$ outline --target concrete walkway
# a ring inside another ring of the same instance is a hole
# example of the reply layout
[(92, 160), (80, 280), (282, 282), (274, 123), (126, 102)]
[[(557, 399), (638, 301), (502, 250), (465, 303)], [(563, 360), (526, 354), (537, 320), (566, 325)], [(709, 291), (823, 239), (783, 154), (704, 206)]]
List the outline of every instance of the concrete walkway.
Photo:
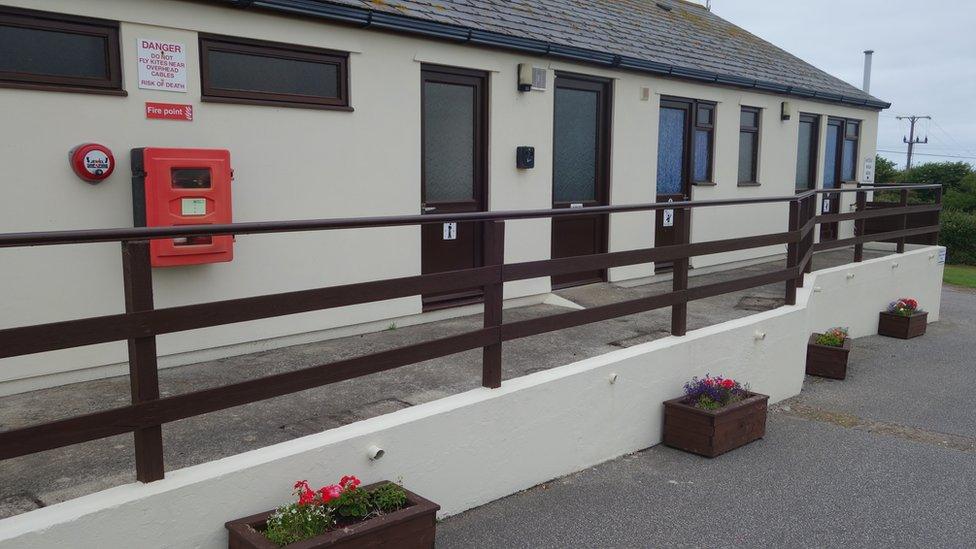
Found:
[(855, 340), (848, 380), (837, 381), (808, 377), (801, 395), (772, 407), (765, 439), (710, 461), (660, 445), (551, 482), (448, 519), (438, 526), (438, 548), (695, 547), (975, 547), (972, 525), (976, 512), (976, 413), (973, 396), (976, 386), (976, 292), (955, 288), (945, 288), (940, 319), (923, 338), (905, 341), (874, 336)]
[[(318, 432), (475, 388), (481, 380), (481, 350), (475, 350), (357, 379), (171, 423), (163, 427), (166, 470), (179, 469)], [(0, 518), (134, 481), (133, 436), (126, 434), (0, 462)], [(481, 315), (454, 319), (160, 370), (161, 395), (167, 396), (208, 388), (384, 350), (481, 328)], [(670, 309), (663, 309), (509, 342), (503, 346), (504, 379), (509, 379), (670, 335)], [(128, 375), (0, 398), (0, 431), (126, 405), (130, 401)], [(785, 287), (781, 283), (689, 303), (689, 329), (695, 329), (781, 306)], [(665, 281), (629, 288), (608, 284), (598, 284), (558, 291), (559, 295), (586, 308), (670, 291), (672, 283)], [(784, 268), (783, 260), (692, 277), (692, 287)], [(548, 305), (535, 305), (505, 311), (505, 322), (564, 312), (569, 309)], [(850, 262), (850, 249), (816, 255), (817, 269)], [(867, 252), (866, 258), (882, 254)]]

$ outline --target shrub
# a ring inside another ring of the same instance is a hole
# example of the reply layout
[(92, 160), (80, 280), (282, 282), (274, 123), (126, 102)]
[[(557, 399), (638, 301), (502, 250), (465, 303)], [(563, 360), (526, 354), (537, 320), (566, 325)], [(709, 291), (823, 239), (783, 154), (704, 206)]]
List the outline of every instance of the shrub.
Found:
[(889, 313), (907, 317), (917, 312), (922, 312), (919, 308), (918, 303), (915, 299), (909, 298), (901, 298), (890, 303), (887, 309)]
[(273, 543), (282, 546), (316, 537), (336, 527), (365, 520), (404, 508), (407, 502), (406, 492), (400, 485), (388, 483), (369, 491), (359, 488), (360, 480), (354, 476), (343, 476), (339, 482), (313, 491), (305, 480), (297, 481), (294, 486), (294, 494), (297, 498), (296, 502), (278, 508), (268, 519), (265, 537)]
[(947, 248), (948, 261), (952, 263), (976, 265), (976, 213), (970, 213), (949, 210), (942, 213), (941, 222), (940, 243)]
[(371, 497), (373, 507), (384, 513), (394, 512), (402, 508), (406, 503), (407, 499), (407, 495), (405, 491), (399, 484), (389, 483), (379, 487), (372, 492)]
[(842, 347), (848, 337), (848, 331), (846, 328), (836, 327), (828, 330), (823, 333), (818, 335), (816, 342), (818, 345), (822, 345), (834, 347)]
[(684, 385), (686, 403), (702, 409), (713, 410), (723, 407), (746, 398), (748, 388), (731, 378), (713, 377), (707, 375), (703, 378), (694, 377)]

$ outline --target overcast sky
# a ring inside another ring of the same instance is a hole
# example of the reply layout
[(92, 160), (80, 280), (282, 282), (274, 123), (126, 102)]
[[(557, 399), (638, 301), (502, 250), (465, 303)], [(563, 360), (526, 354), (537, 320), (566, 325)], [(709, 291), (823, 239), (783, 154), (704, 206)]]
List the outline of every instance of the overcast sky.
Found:
[(915, 165), (929, 161), (962, 160), (976, 164), (976, 5), (975, 0), (711, 0), (714, 13), (836, 76), (861, 88), (863, 71), (863, 49), (875, 49), (870, 93), (893, 104), (881, 113), (878, 147), (880, 153), (904, 166), (906, 145), (901, 141), (908, 131), (908, 122), (895, 119), (895, 115), (932, 115), (934, 122), (920, 121), (921, 137), (929, 136), (929, 144), (916, 146)]

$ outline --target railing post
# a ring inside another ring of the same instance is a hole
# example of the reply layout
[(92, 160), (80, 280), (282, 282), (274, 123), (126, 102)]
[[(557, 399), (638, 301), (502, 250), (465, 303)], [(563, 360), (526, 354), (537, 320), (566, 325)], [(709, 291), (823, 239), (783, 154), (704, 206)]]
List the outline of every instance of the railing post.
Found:
[(484, 285), (484, 328), (495, 328), (498, 335), (496, 342), (483, 348), (483, 375), (482, 386), (489, 388), (500, 388), (502, 380), (502, 347), (500, 327), (503, 320), (503, 290), (502, 273), (504, 262), (504, 243), (505, 221), (491, 221), (485, 223), (482, 233), (483, 245), (483, 262), (485, 266), (497, 266), (497, 281)]
[(942, 214), (941, 206), (943, 202), (943, 187), (939, 186), (935, 191), (935, 204), (939, 205), (940, 209), (936, 213), (935, 218), (938, 231), (930, 235), (931, 236), (930, 245), (939, 245), (939, 235), (941, 231), (941, 212)]
[[(900, 206), (905, 208), (908, 204), (908, 189), (902, 189), (900, 192)], [(906, 237), (903, 236), (897, 239), (897, 253), (904, 253), (906, 241)], [(900, 230), (904, 230), (907, 228), (908, 214), (901, 214), (899, 224)]]
[[(866, 191), (859, 189), (856, 192), (856, 212), (859, 214), (863, 213), (866, 209)], [(865, 221), (862, 217), (855, 219), (855, 237), (859, 238), (865, 236)], [(859, 241), (854, 245), (854, 262), (863, 262), (863, 242)]]
[[(126, 313), (132, 313), (154, 309), (153, 299), (152, 278), (148, 241), (128, 241), (122, 243), (123, 270)], [(133, 404), (159, 399), (156, 345), (156, 336), (128, 339), (128, 351), (131, 398)], [(162, 479), (164, 475), (162, 439), (160, 425), (134, 430), (136, 469), (137, 480), (145, 483)]]
[[(815, 193), (809, 196), (806, 203), (807, 221), (814, 219), (817, 215), (817, 199), (818, 195)], [(806, 238), (806, 247), (804, 251), (804, 258), (815, 243), (818, 224), (815, 223)], [(812, 273), (812, 266), (813, 256), (811, 255), (803, 267), (803, 273)]]
[[(794, 278), (788, 279), (786, 282), (785, 300), (787, 305), (795, 305), (796, 303), (798, 280), (804, 275), (800, 272), (799, 265), (800, 258), (799, 255), (801, 237), (796, 240), (787, 244), (787, 269), (792, 269), (796, 272)], [(794, 199), (789, 202), (789, 232), (798, 232), (800, 228), (800, 199)]]
[[(690, 244), (690, 225), (689, 218), (690, 210), (682, 207), (674, 208), (674, 229), (680, 244)], [(673, 292), (688, 290), (688, 275), (689, 259), (686, 257), (673, 259)], [(685, 336), (687, 331), (687, 301), (672, 306), (671, 333), (675, 336)]]

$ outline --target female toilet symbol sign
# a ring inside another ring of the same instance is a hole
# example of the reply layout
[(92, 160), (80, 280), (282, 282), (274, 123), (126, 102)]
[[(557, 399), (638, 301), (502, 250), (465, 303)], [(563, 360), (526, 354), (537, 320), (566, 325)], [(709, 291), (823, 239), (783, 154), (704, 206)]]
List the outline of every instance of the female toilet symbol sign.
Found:
[(443, 240), (457, 240), (457, 222), (449, 222), (443, 224)]
[[(672, 227), (674, 224), (674, 209), (664, 209), (663, 212), (663, 216), (662, 225), (665, 227)], [(668, 202), (673, 204), (673, 199), (669, 199)]]

